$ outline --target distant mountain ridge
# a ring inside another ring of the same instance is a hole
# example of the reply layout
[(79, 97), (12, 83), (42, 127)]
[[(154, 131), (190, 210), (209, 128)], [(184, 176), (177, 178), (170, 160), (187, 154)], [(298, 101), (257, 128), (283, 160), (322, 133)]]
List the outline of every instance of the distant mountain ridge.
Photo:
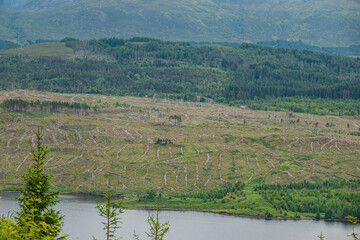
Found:
[(57, 7), (74, 2), (80, 1), (78, 0), (35, 0), (37, 1), (31, 0), (18, 0), (23, 2), (17, 5), (16, 9), (21, 10), (40, 10), (44, 9)]
[(1, 0), (0, 4), (6, 8), (0, 8), (0, 39), (26, 44), (27, 40), (34, 41), (38, 39), (59, 40), (67, 36), (83, 39), (88, 39), (106, 37), (119, 37), (126, 38), (136, 36), (143, 36), (159, 38), (166, 40), (186, 41), (237, 42), (249, 41), (255, 43), (261, 41), (271, 41), (281, 39), (289, 41), (303, 40), (305, 44), (334, 47), (360, 44), (360, 1), (345, 0), (340, 3), (334, 0), (323, 0), (315, 1), (293, 0), (288, 1), (278, 0), (180, 0), (174, 1), (156, 0), (152, 1), (138, 0), (17, 0)]

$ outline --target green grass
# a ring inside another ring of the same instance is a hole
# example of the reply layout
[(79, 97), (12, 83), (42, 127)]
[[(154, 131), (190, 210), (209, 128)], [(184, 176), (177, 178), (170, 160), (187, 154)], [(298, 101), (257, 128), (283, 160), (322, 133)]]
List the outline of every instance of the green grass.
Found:
[(48, 56), (51, 57), (70, 58), (70, 56), (73, 52), (71, 48), (66, 48), (65, 43), (59, 42), (51, 42), (49, 43), (41, 43), (33, 45), (28, 45), (28, 46), (10, 49), (0, 50), (0, 56), (8, 56), (19, 55), (23, 56), (40, 57)]

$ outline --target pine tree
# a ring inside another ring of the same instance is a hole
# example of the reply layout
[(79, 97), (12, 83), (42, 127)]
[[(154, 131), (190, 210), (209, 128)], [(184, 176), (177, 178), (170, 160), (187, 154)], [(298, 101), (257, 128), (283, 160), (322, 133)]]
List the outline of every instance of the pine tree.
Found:
[(165, 235), (169, 230), (169, 226), (170, 226), (168, 222), (162, 223), (159, 220), (159, 203), (157, 206), (156, 217), (153, 215), (149, 217), (147, 221), (150, 226), (150, 231), (149, 233), (145, 233), (153, 240), (163, 240), (163, 239)]
[(19, 226), (22, 239), (65, 239), (65, 236), (59, 237), (63, 223), (63, 216), (61, 216), (59, 211), (55, 211), (52, 207), (59, 202), (58, 198), (59, 192), (50, 192), (50, 183), (51, 177), (44, 173), (44, 168), (43, 168), (48, 150), (43, 145), (41, 131), (40, 126), (35, 134), (37, 138), (37, 144), (35, 149), (30, 150), (32, 157), (32, 165), (28, 170), (27, 174), (23, 175), (22, 177), (25, 183), (23, 188), (18, 189), (22, 194), (17, 198), (20, 206), (20, 211), (16, 213), (16, 219)]
[(317, 236), (319, 239), (320, 240), (324, 240), (325, 238), (325, 237), (321, 231), (321, 234)]
[(358, 222), (357, 217), (355, 217), (348, 215), (350, 216), (345, 217), (345, 219), (349, 220), (350, 223), (352, 223), (352, 233), (349, 235), (347, 235), (351, 237), (355, 240), (359, 240), (359, 234), (355, 232), (355, 226)]
[[(169, 232), (170, 226), (169, 222), (167, 222), (161, 223), (159, 217), (159, 211), (160, 207), (159, 203), (158, 203), (156, 211), (156, 216), (152, 215), (148, 217), (147, 221), (150, 227), (150, 232), (146, 232), (147, 236), (152, 240), (163, 240), (165, 235)], [(140, 239), (139, 235), (134, 232), (133, 237), (136, 240), (140, 240)]]
[[(106, 221), (101, 223), (104, 225), (104, 229), (106, 232), (106, 238), (107, 240), (114, 239), (118, 239), (120, 238), (116, 238), (115, 233), (116, 229), (120, 228), (119, 223), (121, 223), (120, 219), (119, 214), (123, 213), (123, 209), (122, 208), (123, 202), (122, 200), (118, 201), (115, 203), (111, 204), (111, 199), (113, 195), (109, 192), (105, 195), (106, 203), (102, 204), (97, 204), (95, 208), (97, 209), (100, 216), (106, 218)], [(112, 205), (115, 208), (111, 209)]]

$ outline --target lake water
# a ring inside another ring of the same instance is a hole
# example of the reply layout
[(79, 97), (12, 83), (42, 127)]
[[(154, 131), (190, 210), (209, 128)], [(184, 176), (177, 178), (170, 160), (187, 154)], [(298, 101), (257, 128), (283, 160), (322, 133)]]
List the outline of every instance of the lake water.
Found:
[[(170, 240), (224, 240), (228, 239), (251, 240), (316, 240), (318, 235), (323, 232), (326, 240), (345, 240), (350, 239), (347, 235), (351, 233), (351, 229), (348, 224), (332, 222), (305, 220), (300, 221), (286, 220), (272, 220), (254, 219), (208, 213), (174, 211), (160, 211), (160, 220), (170, 222), (170, 230), (165, 239)], [(91, 240), (94, 235), (98, 240), (105, 239), (101, 223), (102, 219), (98, 216), (95, 207), (96, 201), (101, 201), (103, 198), (81, 195), (60, 195), (61, 202), (56, 206), (65, 217), (65, 224), (63, 228), (64, 232), (70, 234), (69, 239)], [(127, 210), (121, 215), (122, 219), (121, 229), (116, 232), (125, 240), (131, 239), (134, 231), (139, 234), (143, 240), (148, 239), (144, 232), (149, 230), (146, 220), (149, 215), (154, 213), (153, 211), (143, 210)], [(10, 193), (0, 192), (0, 196), (2, 196), (0, 208), (0, 215), (5, 215), (11, 210), (17, 210), (18, 208), (14, 193)], [(356, 226), (356, 232), (360, 233), (360, 226)]]

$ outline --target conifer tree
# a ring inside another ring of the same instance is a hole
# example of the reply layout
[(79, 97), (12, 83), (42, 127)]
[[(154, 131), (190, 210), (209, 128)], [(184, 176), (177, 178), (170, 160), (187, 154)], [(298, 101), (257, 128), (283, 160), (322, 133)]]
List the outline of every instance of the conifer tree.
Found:
[(351, 237), (355, 240), (359, 240), (359, 234), (355, 232), (355, 226), (358, 222), (358, 221), (357, 217), (355, 217), (348, 215), (350, 216), (345, 217), (345, 219), (347, 219), (351, 224), (352, 222), (352, 233), (349, 235), (347, 235)]
[(35, 149), (30, 150), (32, 157), (32, 165), (28, 169), (27, 173), (22, 176), (25, 183), (25, 187), (17, 189), (21, 192), (21, 195), (17, 198), (20, 206), (20, 211), (16, 213), (16, 218), (19, 228), (20, 234), (22, 239), (65, 239), (65, 236), (59, 237), (63, 223), (63, 216), (60, 215), (60, 212), (53, 209), (54, 205), (59, 202), (58, 198), (59, 192), (50, 192), (51, 182), (50, 184), (51, 177), (44, 173), (44, 165), (46, 156), (48, 151), (44, 146), (42, 141), (41, 126), (36, 133), (37, 143)]
[[(113, 195), (109, 192), (104, 196), (106, 200), (107, 201), (103, 204), (97, 204), (95, 208), (97, 209), (100, 216), (106, 218), (106, 221), (101, 223), (104, 225), (104, 229), (106, 232), (106, 239), (108, 240), (113, 239), (117, 239), (115, 233), (116, 229), (120, 228), (119, 223), (121, 223), (120, 219), (119, 214), (123, 213), (123, 209), (122, 208), (123, 202), (122, 200), (118, 201), (115, 203), (111, 203), (111, 199)], [(110, 208), (113, 207), (113, 209)]]
[[(156, 211), (156, 216), (152, 215), (148, 217), (147, 221), (150, 227), (150, 232), (146, 232), (147, 236), (152, 240), (163, 240), (165, 235), (169, 232), (170, 226), (169, 222), (160, 223), (159, 214), (160, 207), (159, 203), (158, 203)], [(140, 240), (139, 235), (134, 232), (133, 237), (136, 240)]]
[(325, 238), (325, 237), (321, 231), (321, 234), (317, 236), (319, 239), (320, 240), (324, 240)]
[(169, 230), (169, 226), (170, 226), (168, 222), (162, 223), (160, 222), (159, 217), (159, 208), (160, 210), (159, 202), (157, 206), (156, 216), (153, 215), (149, 217), (147, 221), (150, 226), (150, 232), (146, 234), (153, 240), (163, 240), (164, 238), (164, 237)]

